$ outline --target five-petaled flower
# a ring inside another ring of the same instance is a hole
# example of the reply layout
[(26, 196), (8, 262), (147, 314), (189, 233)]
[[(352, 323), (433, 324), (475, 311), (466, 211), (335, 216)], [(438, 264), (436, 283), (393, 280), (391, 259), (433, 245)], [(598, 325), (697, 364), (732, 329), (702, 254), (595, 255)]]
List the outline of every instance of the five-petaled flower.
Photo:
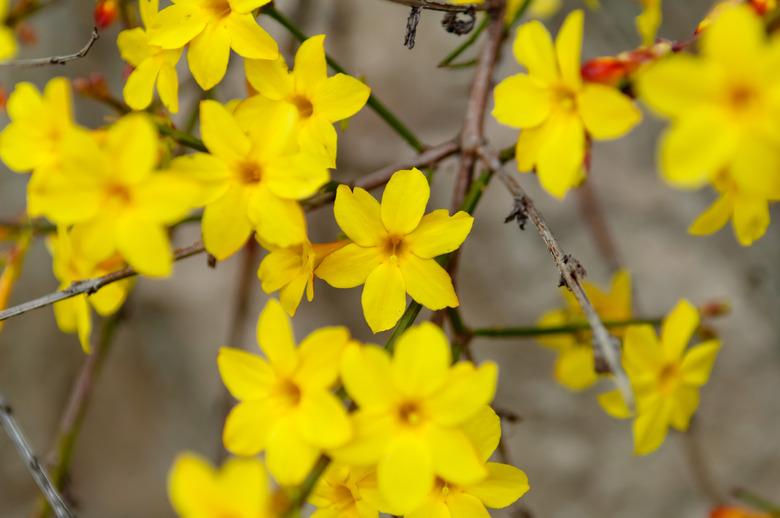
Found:
[[(623, 365), (629, 377), (636, 401), (636, 410), (633, 426), (635, 452), (640, 455), (651, 453), (661, 445), (666, 437), (669, 426), (681, 431), (687, 430), (691, 419), (699, 404), (699, 390), (708, 380), (721, 344), (717, 339), (707, 340), (688, 349), (688, 344), (699, 325), (700, 316), (697, 309), (687, 300), (681, 300), (663, 321), (660, 340), (651, 325), (632, 326), (627, 329), (624, 340)], [(618, 391), (611, 391), (601, 395), (598, 400), (607, 413), (617, 418), (627, 418), (633, 416)]]
[(377, 466), (378, 487), (383, 498), (396, 514), (410, 512), (422, 504), (425, 498), (433, 489), (437, 477), (459, 485), (472, 485), (484, 479), (489, 474), (477, 449), (461, 427), (492, 400), (496, 389), (497, 366), (487, 361), (476, 368), (471, 362), (459, 362), (452, 367), (450, 346), (444, 333), (439, 327), (427, 322), (408, 330), (399, 338), (393, 357), (377, 346), (352, 347), (344, 352), (341, 371), (342, 381), (350, 398), (357, 403), (359, 410), (353, 415), (354, 437), (347, 445), (330, 452), (336, 460), (356, 466)]
[[(310, 38), (303, 42), (297, 51), (294, 68), (291, 72), (282, 56), (275, 60), (247, 60), (245, 66), (247, 79), (252, 87), (263, 97), (288, 103), (296, 109), (299, 130), (301, 139), (310, 139), (322, 143), (330, 160), (330, 167), (335, 167), (337, 144), (337, 136), (333, 123), (346, 119), (357, 113), (365, 104), (370, 94), (370, 88), (356, 78), (340, 73), (328, 78), (324, 45), (325, 35), (319, 35)], [(242, 105), (258, 102), (255, 97), (242, 101)]]
[(605, 85), (583, 82), (580, 72), (580, 59), (583, 31), (583, 12), (577, 9), (565, 19), (554, 46), (549, 32), (540, 21), (530, 21), (518, 29), (513, 47), (515, 57), (529, 72), (510, 76), (497, 85), (494, 92), (495, 104), (493, 115), (500, 123), (522, 130), (516, 145), (517, 169), (522, 172), (531, 171), (535, 166), (542, 187), (554, 197), (563, 198), (569, 190), (579, 184), (583, 178), (588, 137), (597, 140), (612, 139), (625, 135), (641, 120), (641, 113), (631, 100), (616, 89)]
[(144, 110), (151, 104), (155, 82), (163, 104), (173, 113), (178, 112), (178, 79), (176, 71), (176, 65), (182, 55), (182, 49), (167, 49), (151, 44), (148, 32), (158, 13), (158, 0), (139, 0), (139, 8), (142, 22), (146, 29), (139, 27), (122, 31), (118, 34), (117, 42), (122, 58), (135, 68), (129, 76), (123, 90), (123, 95), (127, 104), (135, 110)]
[(379, 509), (383, 507), (377, 484), (376, 472), (373, 468), (355, 467), (333, 463), (327, 469), (318, 482), (309, 500), (317, 509), (311, 518), (379, 518)]
[[(595, 384), (598, 380), (594, 362), (592, 334), (588, 329), (573, 333), (571, 331), (543, 336), (538, 339), (540, 343), (558, 352), (554, 370), (554, 378), (563, 386), (574, 391), (584, 390)], [(622, 270), (613, 275), (609, 292), (605, 292), (597, 285), (588, 281), (582, 281), (583, 288), (600, 317), (606, 322), (624, 321), (630, 319), (632, 315), (631, 277), (628, 271)], [(537, 323), (539, 327), (558, 327), (587, 323), (580, 306), (573, 294), (567, 288), (561, 288), (560, 292), (565, 301), (565, 308), (545, 312)], [(610, 332), (621, 338), (625, 328), (611, 328)]]
[(172, 169), (199, 179), (208, 186), (209, 195), (203, 217), (203, 236), (206, 249), (220, 260), (232, 255), (247, 241), (254, 227), (262, 241), (285, 247), (301, 243), (306, 240), (305, 216), (297, 201), (309, 197), (329, 180), (329, 171), (316, 143), (308, 143), (308, 148), (298, 144), (297, 138), (295, 109), (283, 103), (265, 100), (262, 106), (258, 104), (238, 108), (234, 114), (216, 101), (208, 100), (200, 104), (201, 135), (209, 153), (197, 153), (177, 158), (171, 164)]
[(187, 59), (192, 76), (204, 90), (209, 90), (222, 80), (227, 70), (231, 49), (244, 58), (255, 59), (276, 59), (278, 55), (278, 47), (273, 38), (258, 25), (252, 13), (256, 9), (270, 2), (272, 0), (176, 0), (172, 5), (161, 10), (149, 28), (149, 42), (164, 49), (180, 49), (189, 43)]
[(185, 452), (176, 457), (168, 476), (168, 492), (171, 503), (179, 518), (275, 518), (279, 515), (274, 510), (273, 497), (270, 486), (270, 480), (262, 463), (259, 459), (230, 458), (219, 469), (215, 469), (205, 459), (193, 453)]
[(473, 218), (462, 210), (451, 216), (443, 209), (424, 215), (430, 192), (427, 180), (418, 169), (397, 171), (389, 181), (383, 194), (381, 205), (364, 189), (339, 186), (335, 202), (334, 212), (337, 223), (352, 242), (324, 258), (315, 274), (336, 288), (350, 288), (365, 284), (362, 294), (362, 305), (366, 321), (373, 332), (385, 331), (395, 325), (404, 311), (406, 292), (417, 302), (432, 310), (458, 306), (459, 302), (448, 273), (433, 258), (456, 250), (466, 238), (472, 226)]
[(219, 372), (228, 390), (240, 402), (231, 411), (225, 423), (223, 438), (226, 449), (237, 455), (249, 456), (265, 451), (268, 469), (281, 485), (299, 484), (305, 478), (324, 449), (342, 446), (352, 437), (352, 428), (345, 409), (340, 401), (331, 391), (338, 378), (342, 354), (356, 345), (351, 341), (348, 329), (341, 327), (327, 327), (313, 332), (296, 348), (290, 320), (278, 301), (270, 299), (262, 312), (257, 323), (257, 340), (267, 359), (242, 350), (224, 347), (220, 349), (218, 360)]

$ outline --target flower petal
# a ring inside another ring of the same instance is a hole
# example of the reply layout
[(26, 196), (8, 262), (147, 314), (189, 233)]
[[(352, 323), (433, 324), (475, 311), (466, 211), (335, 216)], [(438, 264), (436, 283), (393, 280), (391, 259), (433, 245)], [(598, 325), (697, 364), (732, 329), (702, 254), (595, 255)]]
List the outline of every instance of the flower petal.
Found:
[(749, 246), (755, 241), (764, 235), (770, 223), (770, 217), (768, 203), (765, 199), (757, 199), (753, 197), (737, 196), (734, 203), (733, 227), (739, 243), (743, 246)]
[(245, 194), (239, 186), (231, 186), (225, 194), (205, 208), (202, 220), (202, 229), (205, 248), (219, 260), (223, 260), (232, 255), (242, 247), (252, 233), (252, 226), (247, 214), (247, 203)]
[(658, 449), (666, 437), (671, 416), (672, 407), (666, 399), (661, 399), (636, 418), (633, 424), (634, 446), (636, 455), (646, 455)]
[(448, 272), (434, 259), (421, 259), (412, 254), (408, 254), (399, 261), (400, 270), (403, 277), (406, 290), (415, 301), (432, 310), (438, 310), (448, 307), (456, 307), (460, 304)]
[(450, 217), (446, 209), (439, 209), (424, 215), (416, 229), (406, 237), (405, 241), (411, 251), (417, 256), (424, 259), (436, 257), (453, 251), (460, 247), (470, 232), (475, 218), (461, 210)]
[(639, 98), (657, 114), (670, 118), (676, 118), (679, 114), (687, 112), (692, 108), (710, 102), (714, 102), (717, 94), (717, 87), (722, 84), (723, 79), (718, 68), (706, 61), (696, 57), (680, 53), (649, 64), (638, 73), (636, 85)]
[(226, 72), (230, 55), (231, 37), (227, 23), (211, 23), (190, 42), (187, 55), (187, 59), (192, 76), (203, 90), (208, 90), (212, 88), (222, 80)]
[(292, 246), (304, 242), (307, 238), (305, 216), (301, 207), (296, 201), (281, 198), (275, 195), (264, 185), (261, 185), (252, 193), (248, 207), (248, 214), (260, 238), (265, 241), (281, 247)]
[(414, 168), (410, 170), (401, 170), (394, 173), (386, 186), (382, 197), (381, 208), (381, 219), (388, 232), (403, 236), (413, 231), (418, 225), (423, 215), (430, 196), (430, 189), (427, 179), (418, 169)]
[(251, 14), (241, 14), (234, 12), (228, 16), (226, 23), (226, 27), (230, 37), (230, 47), (239, 55), (245, 58), (252, 59), (262, 59), (271, 60), (277, 58), (279, 54), (278, 47), (275, 40), (259, 25)]
[(568, 191), (579, 183), (582, 178), (582, 171), (585, 154), (585, 134), (583, 125), (579, 117), (573, 114), (561, 114), (548, 121), (545, 125), (551, 125), (545, 136), (546, 142), (543, 142), (539, 151), (537, 170), (540, 183), (547, 192), (558, 199), (563, 199)]
[(562, 385), (572, 391), (582, 391), (592, 386), (599, 380), (595, 370), (593, 352), (592, 348), (589, 344), (585, 346), (577, 346), (560, 352), (556, 360), (554, 371), (556, 380)]
[(305, 392), (301, 400), (297, 415), (298, 430), (305, 441), (321, 448), (333, 448), (343, 445), (351, 438), (352, 430), (345, 408), (338, 398), (325, 390), (321, 389)]
[(617, 90), (608, 86), (590, 83), (585, 85), (578, 98), (578, 106), (580, 115), (589, 134), (596, 140), (614, 139), (625, 135), (642, 120), (642, 114), (638, 107), (627, 97)]
[(294, 82), (283, 57), (279, 56), (277, 59), (245, 60), (245, 75), (251, 86), (260, 94), (264, 97), (271, 100), (282, 100), (292, 96), (294, 89)]
[(134, 110), (142, 110), (146, 108), (151, 104), (156, 80), (160, 70), (160, 64), (153, 59), (147, 59), (142, 62), (129, 76), (123, 90), (123, 96), (127, 104)]
[(382, 257), (378, 247), (363, 247), (351, 243), (326, 256), (315, 271), (315, 275), (324, 280), (333, 287), (340, 288), (352, 288), (365, 283), (370, 273), (382, 263)]
[(388, 446), (385, 454), (380, 461), (377, 469), (378, 483), (382, 496), (390, 503), (394, 510), (403, 513), (411, 510), (420, 505), (433, 487), (434, 477), (431, 454), (426, 446), (415, 434), (404, 434), (393, 439)]
[(376, 333), (389, 329), (396, 324), (405, 310), (406, 300), (406, 289), (403, 277), (396, 261), (391, 258), (378, 266), (368, 275), (362, 292), (361, 301), (365, 319), (372, 331)]
[(243, 350), (227, 347), (221, 347), (218, 354), (217, 361), (218, 369), (223, 382), (232, 396), (239, 401), (248, 400), (258, 400), (268, 395), (269, 389), (275, 380), (275, 375), (270, 365), (260, 357)]
[(169, 239), (166, 231), (161, 225), (139, 218), (124, 217), (118, 221), (116, 228), (116, 246), (129, 265), (142, 274), (153, 277), (167, 277), (172, 272), (173, 256)]
[(304, 480), (315, 464), (320, 453), (317, 447), (311, 445), (302, 438), (297, 431), (295, 423), (288, 419), (278, 424), (269, 434), (266, 455), (266, 463), (269, 471), (280, 485), (286, 486), (299, 484)]
[(251, 144), (249, 139), (239, 126), (234, 116), (219, 102), (211, 100), (205, 100), (200, 103), (200, 125), (202, 138), (206, 146), (212, 154), (228, 162), (237, 162), (245, 158), (249, 152)]
[(501, 437), (501, 420), (494, 410), (489, 406), (485, 405), (472, 417), (458, 427), (464, 432), (475, 449), (479, 458), (483, 463), (488, 460), (498, 447)]
[(432, 426), (427, 429), (426, 437), (428, 448), (432, 454), (434, 471), (440, 478), (459, 485), (473, 484), (487, 477), (487, 471), (476, 450), (462, 431), (457, 429), (447, 429), (436, 426)]
[(490, 462), (486, 464), (488, 475), (486, 479), (468, 487), (467, 492), (477, 498), (489, 508), (498, 509), (507, 507), (523, 496), (530, 489), (528, 478), (524, 472), (512, 465)]
[(313, 93), (311, 101), (314, 107), (314, 115), (325, 119), (331, 123), (349, 118), (359, 112), (367, 102), (371, 92), (370, 88), (359, 80), (351, 76), (339, 73), (320, 83)]
[(443, 426), (453, 426), (461, 424), (472, 418), (479, 413), (484, 406), (489, 404), (495, 396), (498, 374), (498, 369), (496, 364), (492, 362), (485, 362), (475, 369), (471, 363), (461, 361), (450, 370), (447, 380), (441, 389), (430, 400), (428, 404), (433, 420)]
[(184, 46), (204, 30), (206, 26), (206, 19), (198, 14), (192, 3), (187, 2), (174, 4), (160, 11), (149, 29), (149, 40), (151, 44), (167, 49), (177, 49)]
[(541, 22), (535, 20), (523, 24), (517, 31), (513, 46), (513, 52), (517, 61), (528, 69), (530, 75), (546, 83), (551, 83), (557, 80), (559, 75), (554, 47), (550, 34)]
[(326, 64), (324, 45), (325, 35), (320, 34), (310, 37), (301, 44), (296, 54), (293, 74), (296, 90), (303, 93), (312, 94), (317, 86), (327, 78), (327, 62)]
[(652, 326), (648, 325), (630, 326), (626, 331), (623, 347), (623, 364), (630, 378), (634, 379), (641, 377), (647, 373), (656, 373), (661, 367), (663, 362), (662, 349), (658, 341), (655, 331)]
[(188, 516), (198, 512), (204, 503), (216, 498), (215, 473), (211, 465), (204, 459), (197, 455), (190, 453), (184, 453), (177, 456), (168, 475), (168, 494), (173, 508), (179, 516)]
[(494, 107), (492, 113), (493, 117), (500, 123), (515, 128), (530, 128), (538, 125), (549, 117), (552, 107), (552, 96), (548, 89), (526, 74), (516, 74), (501, 81), (494, 89)]
[(711, 234), (716, 232), (726, 225), (733, 212), (734, 206), (734, 199), (732, 195), (728, 194), (723, 194), (707, 209), (697, 217), (687, 230), (690, 234), (699, 236)]
[(613, 390), (600, 394), (598, 397), (598, 401), (603, 410), (612, 417), (618, 419), (627, 419), (633, 416), (633, 412), (627, 405), (620, 391), (618, 390)]
[(346, 327), (335, 326), (320, 328), (309, 334), (300, 344), (299, 349), (300, 365), (296, 373), (295, 379), (303, 386), (307, 387), (328, 388), (335, 384), (338, 378), (343, 353), (350, 339), (350, 332)]
[(395, 348), (392, 367), (393, 383), (405, 396), (426, 397), (442, 386), (447, 377), (452, 358), (447, 337), (439, 327), (429, 322), (425, 322), (409, 329), (402, 334), (398, 340)]
[(451, 518), (490, 518), (490, 515), (478, 498), (466, 493), (458, 493), (447, 499), (447, 502)]
[(683, 359), (681, 367), (682, 379), (686, 384), (698, 387), (705, 385), (709, 379), (711, 371), (713, 367), (721, 345), (719, 340), (709, 340), (695, 346), (687, 352)]
[(375, 246), (387, 234), (382, 222), (380, 204), (364, 189), (357, 187), (352, 190), (347, 185), (340, 185), (337, 190), (334, 208), (334, 215), (337, 223), (341, 229), (352, 241), (361, 246), (366, 247)]
[(273, 411), (267, 402), (254, 400), (241, 402), (231, 410), (226, 419), (222, 435), (224, 447), (230, 452), (236, 455), (250, 456), (255, 455), (265, 449), (268, 442), (268, 436), (278, 421), (279, 415)]
[(157, 87), (161, 101), (171, 113), (178, 113), (178, 76), (176, 70), (175, 65), (166, 63), (161, 66), (157, 82)]
[(392, 373), (391, 362), (388, 353), (376, 346), (363, 346), (365, 347), (349, 348), (344, 352), (341, 368), (341, 377), (348, 394), (361, 408), (382, 409), (389, 407), (396, 398), (395, 388), (387, 381), (391, 379)]
[(581, 50), (583, 38), (584, 22), (584, 14), (581, 8), (573, 11), (567, 16), (562, 25), (557, 36), (555, 43), (559, 69), (564, 83), (569, 87), (576, 90), (580, 87), (582, 81), (580, 71), (581, 63)]
[(290, 319), (277, 300), (269, 299), (261, 313), (257, 325), (257, 341), (274, 369), (281, 374), (286, 375), (292, 373), (299, 363)]
[(677, 361), (681, 359), (688, 344), (699, 325), (699, 313), (696, 307), (688, 301), (682, 298), (666, 317), (663, 322), (661, 332), (661, 340), (665, 358), (669, 361)]

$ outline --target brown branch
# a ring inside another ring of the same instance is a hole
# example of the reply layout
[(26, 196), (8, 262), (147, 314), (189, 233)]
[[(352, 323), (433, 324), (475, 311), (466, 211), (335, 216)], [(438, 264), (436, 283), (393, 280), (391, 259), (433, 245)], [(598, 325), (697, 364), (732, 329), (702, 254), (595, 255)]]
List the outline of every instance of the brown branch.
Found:
[[(0, 322), (30, 311), (51, 305), (64, 300), (83, 294), (93, 294), (106, 285), (138, 275), (137, 271), (128, 267), (110, 273), (100, 277), (73, 282), (68, 288), (38, 298), (10, 308), (0, 312)], [(202, 253), (205, 249), (202, 242), (197, 242), (187, 247), (178, 249), (174, 253), (174, 262), (183, 259)]]
[(409, 7), (418, 8), (435, 11), (455, 13), (465, 13), (477, 11), (482, 11), (490, 9), (487, 3), (479, 4), (462, 4), (458, 5), (441, 2), (425, 0), (388, 0), (389, 2), (404, 5)]
[(14, 418), (12, 409), (4, 396), (0, 393), (0, 424), (17, 450), (39, 488), (54, 510), (58, 518), (71, 518), (75, 516), (52, 483), (47, 471), (41, 464), (31, 448), (20, 427)]
[(565, 254), (530, 197), (515, 178), (505, 171), (497, 155), (483, 148), (479, 148), (479, 155), (486, 165), (496, 172), (514, 199), (515, 209), (508, 220), (517, 219), (521, 227), (527, 220), (531, 220), (548, 249), (561, 275), (561, 281), (571, 292), (575, 296), (592, 331), (594, 340), (594, 353), (597, 369), (611, 373), (613, 381), (629, 407), (633, 407), (633, 396), (630, 383), (621, 365), (619, 345), (607, 330), (580, 283), (580, 277), (584, 276), (584, 270), (579, 262), (571, 255)]
[(98, 28), (94, 27), (88, 41), (80, 50), (74, 53), (60, 56), (53, 56), (40, 58), (24, 59), (0, 62), (0, 67), (19, 67), (24, 68), (37, 67), (51, 65), (64, 65), (71, 61), (85, 57), (99, 38)]

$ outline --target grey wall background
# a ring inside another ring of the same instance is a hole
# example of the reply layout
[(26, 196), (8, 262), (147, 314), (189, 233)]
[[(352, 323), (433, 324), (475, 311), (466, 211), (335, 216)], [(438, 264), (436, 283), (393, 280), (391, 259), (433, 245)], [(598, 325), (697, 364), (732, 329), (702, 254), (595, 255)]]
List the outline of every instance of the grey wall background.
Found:
[[(592, 179), (625, 263), (632, 270), (643, 315), (662, 315), (682, 296), (698, 302), (726, 296), (733, 306), (733, 313), (715, 324), (725, 344), (710, 384), (704, 389), (698, 419), (698, 443), (718, 484), (724, 489), (740, 484), (773, 497), (780, 496), (780, 324), (777, 319), (780, 237), (777, 209), (767, 236), (752, 248), (740, 248), (728, 229), (708, 238), (688, 237), (686, 227), (712, 200), (711, 192), (683, 193), (666, 188), (655, 173), (654, 148), (660, 124), (649, 116), (627, 139), (596, 145)], [(210, 271), (201, 257), (178, 263), (173, 277), (163, 281), (141, 280), (97, 390), (75, 453), (70, 490), (84, 517), (170, 516), (164, 480), (173, 456), (185, 448), (213, 456), (220, 442), (219, 403), (222, 391), (215, 365), (216, 352), (227, 336), (239, 258), (233, 258)], [(580, 395), (569, 394), (551, 380), (553, 355), (531, 341), (474, 342), (476, 356), (500, 362), (501, 375), (496, 405), (521, 415), (522, 422), (504, 427), (513, 463), (527, 471), (533, 489), (520, 503), (537, 518), (639, 517), (707, 517), (708, 503), (691, 475), (681, 436), (672, 434), (659, 452), (643, 459), (632, 456), (629, 426), (604, 416), (594, 400), (601, 387)], [(406, 9), (378, 0), (312, 0), (299, 7), (294, 0), (279, 0), (279, 8), (296, 15), (308, 33), (327, 32), (327, 48), (350, 72), (364, 76), (375, 92), (430, 144), (451, 138), (460, 128), (470, 80), (470, 72), (439, 70), (434, 65), (459, 42), (439, 28), (439, 17), (425, 13), (413, 52), (401, 47)], [(544, 310), (558, 305), (557, 273), (534, 230), (519, 234), (514, 226), (501, 224), (511, 200), (497, 182), (487, 190), (465, 249), (459, 274), (463, 315), (474, 326), (533, 323)], [(37, 451), (49, 451), (71, 383), (84, 359), (75, 337), (58, 333), (51, 310), (45, 308), (9, 322), (0, 337), (0, 384)], [(339, 166), (334, 179), (353, 178), (412, 154), (371, 111), (363, 110), (340, 138)], [(90, 32), (92, 3), (84, 0), (62, 0), (31, 20), (40, 43), (24, 50), (23, 56), (49, 55), (80, 48)], [(522, 178), (564, 246), (585, 264), (592, 280), (606, 284), (609, 275), (579, 214), (575, 196), (560, 204), (539, 191), (533, 177)], [(638, 10), (635, 1), (605, 0), (602, 11), (587, 14), (585, 58), (617, 52), (638, 43), (631, 20)], [(314, 305), (303, 304), (294, 324), (299, 337), (324, 324), (348, 324), (359, 338), (370, 338), (359, 312), (359, 290), (337, 291), (319, 282)], [(41, 85), (55, 73), (77, 78), (95, 70), (107, 76), (115, 92), (120, 92), (122, 67), (115, 44), (116, 28), (107, 31), (87, 58), (62, 68), (3, 71), (0, 81), (8, 90), (18, 81), (29, 80)], [(38, 491), (6, 439), (0, 437), (0, 517), (27, 516)], [(56, 289), (48, 255), (40, 242), (33, 249), (13, 300), (17, 303)], [(685, 37), (708, 7), (708, 1), (667, 2), (662, 36)], [(25, 177), (1, 171), (0, 176), (0, 217), (10, 217), (22, 210)], [(448, 207), (455, 165), (447, 161), (434, 179), (432, 207)], [(78, 100), (77, 117), (82, 124), (99, 125), (111, 114), (91, 101)], [(312, 215), (315, 239), (325, 241), (336, 236), (328, 208)], [(241, 66), (234, 58), (230, 77), (218, 94), (224, 100), (242, 93)], [(253, 346), (255, 318), (265, 300), (257, 283), (252, 286), (252, 318), (245, 330), (244, 345)], [(512, 143), (516, 133), (488, 120), (488, 135), (498, 148)], [(502, 78), (518, 69), (507, 52), (497, 75)], [(270, 19), (262, 21), (288, 50), (294, 48)], [(176, 237), (181, 246), (197, 238), (197, 229), (191, 228)], [(182, 96), (194, 99), (194, 85), (183, 80)]]

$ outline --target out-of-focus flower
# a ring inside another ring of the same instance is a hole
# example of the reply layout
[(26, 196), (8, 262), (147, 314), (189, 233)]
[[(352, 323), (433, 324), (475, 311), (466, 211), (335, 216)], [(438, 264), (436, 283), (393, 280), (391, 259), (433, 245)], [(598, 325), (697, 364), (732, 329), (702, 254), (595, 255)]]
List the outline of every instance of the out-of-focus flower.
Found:
[(5, 22), (8, 15), (10, 4), (10, 0), (0, 0), (0, 61), (11, 59), (17, 54), (18, 46), (14, 33), (13, 28), (7, 26)]
[(366, 321), (373, 332), (383, 331), (395, 326), (405, 309), (407, 293), (417, 302), (432, 310), (458, 306), (459, 302), (449, 275), (436, 261), (435, 257), (451, 252), (463, 243), (471, 229), (473, 218), (462, 210), (449, 217), (447, 210), (437, 210), (424, 215), (430, 192), (428, 181), (418, 169), (396, 171), (384, 190), (381, 205), (366, 191), (360, 188), (351, 189), (343, 184), (338, 187), (334, 208), (335, 219), (342, 230), (352, 242), (324, 258), (314, 273), (336, 288), (351, 288), (364, 284), (361, 300)]
[(371, 468), (357, 467), (335, 464), (331, 464), (318, 482), (309, 500), (317, 509), (311, 518), (378, 518), (381, 501), (377, 485), (377, 479), (375, 470)]
[(710, 518), (772, 518), (771, 514), (756, 512), (739, 507), (729, 506), (719, 506), (711, 511)]
[(96, 27), (100, 29), (105, 29), (112, 25), (117, 18), (119, 6), (116, 0), (98, 0), (93, 11), (93, 17)]
[(662, 22), (662, 0), (641, 0), (643, 11), (636, 17), (636, 27), (641, 37), (643, 46), (648, 47), (654, 44), (657, 32)]

